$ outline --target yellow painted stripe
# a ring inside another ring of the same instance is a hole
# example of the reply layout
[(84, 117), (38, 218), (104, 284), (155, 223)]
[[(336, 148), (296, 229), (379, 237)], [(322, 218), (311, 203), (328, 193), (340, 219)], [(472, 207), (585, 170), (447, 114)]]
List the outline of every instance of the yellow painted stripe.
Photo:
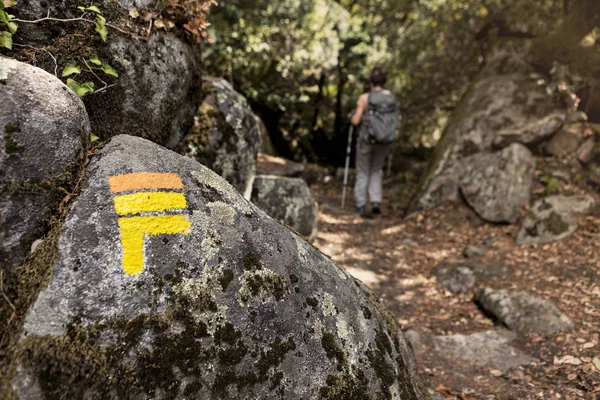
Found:
[(141, 212), (150, 212), (163, 211), (173, 209), (183, 209), (187, 207), (186, 197), (181, 193), (169, 192), (140, 192), (131, 194), (116, 196), (114, 200), (115, 209), (118, 215), (126, 215), (137, 214)]
[(184, 189), (184, 186), (179, 176), (173, 173), (164, 173), (140, 172), (113, 176), (108, 178), (110, 188), (113, 193), (118, 193), (126, 191), (146, 189)]
[(122, 266), (126, 274), (131, 275), (135, 275), (141, 272), (144, 268), (144, 235), (149, 235), (156, 236), (166, 234), (189, 234), (191, 223), (186, 215), (167, 215), (165, 216), (148, 216), (124, 218), (120, 218), (118, 222), (121, 230), (121, 241), (123, 249), (122, 258)]

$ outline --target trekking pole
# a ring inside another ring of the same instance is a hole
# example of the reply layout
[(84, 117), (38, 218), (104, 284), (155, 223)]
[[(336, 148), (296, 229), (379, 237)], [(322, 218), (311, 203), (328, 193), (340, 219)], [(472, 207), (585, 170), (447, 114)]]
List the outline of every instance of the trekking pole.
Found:
[(354, 125), (350, 124), (348, 140), (347, 148), (347, 152), (345, 164), (344, 179), (343, 185), (343, 189), (341, 205), (341, 209), (344, 209), (345, 205), (346, 194), (348, 182), (349, 168), (350, 163), (351, 149), (352, 141), (354, 130)]

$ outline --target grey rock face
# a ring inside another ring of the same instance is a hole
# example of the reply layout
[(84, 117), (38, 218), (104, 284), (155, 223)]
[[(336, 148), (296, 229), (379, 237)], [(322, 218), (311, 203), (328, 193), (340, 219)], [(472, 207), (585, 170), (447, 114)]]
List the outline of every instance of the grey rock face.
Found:
[(577, 157), (578, 161), (585, 165), (592, 161), (594, 154), (594, 149), (596, 145), (596, 141), (594, 137), (588, 137), (584, 142), (577, 151)]
[(86, 171), (85, 188), (67, 217), (57, 246), (58, 260), (51, 266), (52, 277), (27, 314), (22, 338), (13, 363), (12, 388), (18, 398), (49, 398), (58, 394), (66, 398), (241, 399), (388, 398), (423, 399), (416, 386), (415, 364), (410, 349), (393, 318), (354, 279), (324, 255), (241, 197), (233, 187), (206, 167), (145, 140), (127, 136), (117, 136), (96, 155)]
[(587, 167), (589, 174), (589, 179), (593, 184), (600, 185), (600, 142), (595, 144), (590, 153), (589, 161)]
[(554, 305), (544, 300), (522, 292), (511, 292), (504, 290), (495, 290), (487, 288), (476, 293), (475, 300), (486, 312), (494, 316), (511, 329), (520, 331), (535, 332), (542, 335), (550, 335), (561, 330), (571, 329), (573, 325), (572, 321), (558, 310)]
[(71, 171), (75, 166), (90, 132), (89, 122), (83, 102), (55, 77), (38, 68), (0, 56), (0, 96), (3, 100), (0, 110), (0, 210), (0, 259), (7, 268), (13, 268), (21, 263), (50, 213), (52, 208), (61, 197), (57, 190), (59, 186), (68, 183)]
[(108, 138), (121, 134), (134, 134), (171, 148), (175, 147), (193, 123), (193, 117), (199, 101), (194, 99), (199, 88), (199, 77), (197, 73), (194, 53), (191, 47), (171, 33), (156, 32), (145, 42), (114, 35), (108, 42), (107, 48), (100, 49), (101, 58), (110, 62), (120, 75), (114, 82), (117, 86), (100, 93), (84, 98), (94, 132), (103, 138)]
[(305, 237), (312, 238), (316, 233), (318, 217), (316, 203), (312, 194), (308, 186), (304, 180), (297, 178), (292, 178), (258, 175), (254, 181), (251, 200), (254, 204), (274, 219), (290, 227)]
[(256, 173), (256, 160), (260, 142), (257, 121), (245, 98), (233, 89), (227, 81), (219, 78), (204, 78), (204, 88), (209, 94), (197, 111), (192, 129), (185, 137), (178, 147), (178, 152), (195, 159), (210, 168), (224, 178), (242, 193), (249, 189), (252, 179)]
[(524, 220), (518, 233), (516, 239), (517, 243), (522, 245), (535, 244), (542, 244), (557, 241), (569, 236), (575, 232), (578, 226), (577, 220), (577, 216), (591, 212), (596, 203), (593, 197), (589, 196), (552, 196), (537, 201), (533, 206), (529, 214)]
[(481, 218), (487, 221), (496, 223), (515, 222), (520, 210), (529, 200), (535, 165), (535, 161), (530, 151), (521, 144), (515, 143), (500, 152), (492, 154), (480, 154), (472, 157), (467, 163), (466, 170), (460, 181), (460, 189), (466, 201)]
[(424, 208), (431, 208), (448, 201), (459, 199), (458, 187), (463, 173), (462, 159), (475, 154), (492, 151), (494, 142), (500, 130), (516, 129), (538, 120), (552, 111), (553, 107), (547, 95), (528, 77), (532, 70), (527, 64), (515, 55), (506, 54), (489, 63), (475, 80), (452, 115), (447, 127), (436, 149), (436, 154), (429, 166), (420, 191), (409, 207), (409, 213)]
[(468, 245), (463, 249), (463, 254), (465, 258), (475, 258), (480, 257), (486, 255), (489, 250), (487, 246), (479, 245)]
[(500, 130), (497, 137), (494, 140), (494, 146), (498, 148), (503, 148), (513, 143), (520, 143), (526, 145), (533, 145), (538, 144), (551, 137), (562, 128), (565, 118), (565, 112), (555, 112), (545, 117), (534, 121), (524, 126), (506, 130)]
[(271, 175), (289, 177), (299, 177), (303, 175), (306, 169), (304, 165), (284, 158), (272, 156), (262, 153), (258, 153), (257, 164), (257, 173), (260, 175)]

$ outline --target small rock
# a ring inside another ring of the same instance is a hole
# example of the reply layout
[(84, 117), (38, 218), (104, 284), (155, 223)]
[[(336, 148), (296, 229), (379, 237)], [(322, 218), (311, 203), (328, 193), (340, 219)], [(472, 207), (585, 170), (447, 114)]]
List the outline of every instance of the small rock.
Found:
[(554, 135), (550, 141), (545, 144), (545, 151), (550, 155), (560, 157), (570, 154), (577, 150), (583, 137), (583, 127), (579, 124), (566, 126)]
[(453, 293), (464, 293), (470, 290), (474, 285), (476, 280), (472, 270), (460, 264), (454, 264), (440, 267), (435, 272), (439, 284), (441, 285)]
[(596, 203), (593, 197), (589, 196), (552, 196), (536, 201), (529, 214), (523, 221), (516, 238), (516, 242), (521, 245), (538, 244), (544, 244), (560, 240), (573, 234), (578, 227), (577, 216), (583, 214), (589, 213)]
[(486, 246), (478, 245), (468, 245), (464, 248), (463, 253), (464, 257), (468, 258), (481, 257), (485, 255), (489, 250)]
[(302, 164), (284, 158), (272, 156), (259, 152), (257, 158), (257, 174), (262, 175), (270, 175), (286, 177), (300, 177), (305, 170), (305, 166)]
[(252, 203), (264, 211), (272, 218), (288, 226), (304, 236), (312, 239), (316, 233), (318, 217), (316, 202), (307, 184), (301, 179), (272, 176), (258, 175), (254, 181), (251, 199)]
[(495, 290), (487, 288), (477, 292), (474, 299), (482, 308), (487, 313), (492, 315), (511, 329), (520, 331), (533, 332), (546, 336), (561, 330), (570, 329), (573, 327), (572, 321), (558, 310), (554, 305), (542, 299), (532, 296), (527, 293), (503, 290)]
[(589, 137), (581, 146), (577, 151), (577, 157), (580, 162), (585, 165), (591, 161), (593, 157), (593, 150), (596, 144), (595, 137)]
[(569, 112), (566, 117), (565, 124), (579, 123), (583, 123), (588, 121), (588, 117), (586, 113), (583, 111), (578, 111), (574, 112)]

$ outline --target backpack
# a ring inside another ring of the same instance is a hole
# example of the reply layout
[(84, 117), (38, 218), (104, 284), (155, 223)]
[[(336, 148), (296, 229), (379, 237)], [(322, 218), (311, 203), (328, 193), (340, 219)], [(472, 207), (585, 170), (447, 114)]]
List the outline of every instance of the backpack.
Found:
[(369, 92), (368, 109), (367, 113), (368, 117), (368, 142), (373, 143), (390, 144), (395, 140), (400, 116), (399, 109), (399, 103), (395, 96), (388, 90), (383, 90), (379, 91)]

